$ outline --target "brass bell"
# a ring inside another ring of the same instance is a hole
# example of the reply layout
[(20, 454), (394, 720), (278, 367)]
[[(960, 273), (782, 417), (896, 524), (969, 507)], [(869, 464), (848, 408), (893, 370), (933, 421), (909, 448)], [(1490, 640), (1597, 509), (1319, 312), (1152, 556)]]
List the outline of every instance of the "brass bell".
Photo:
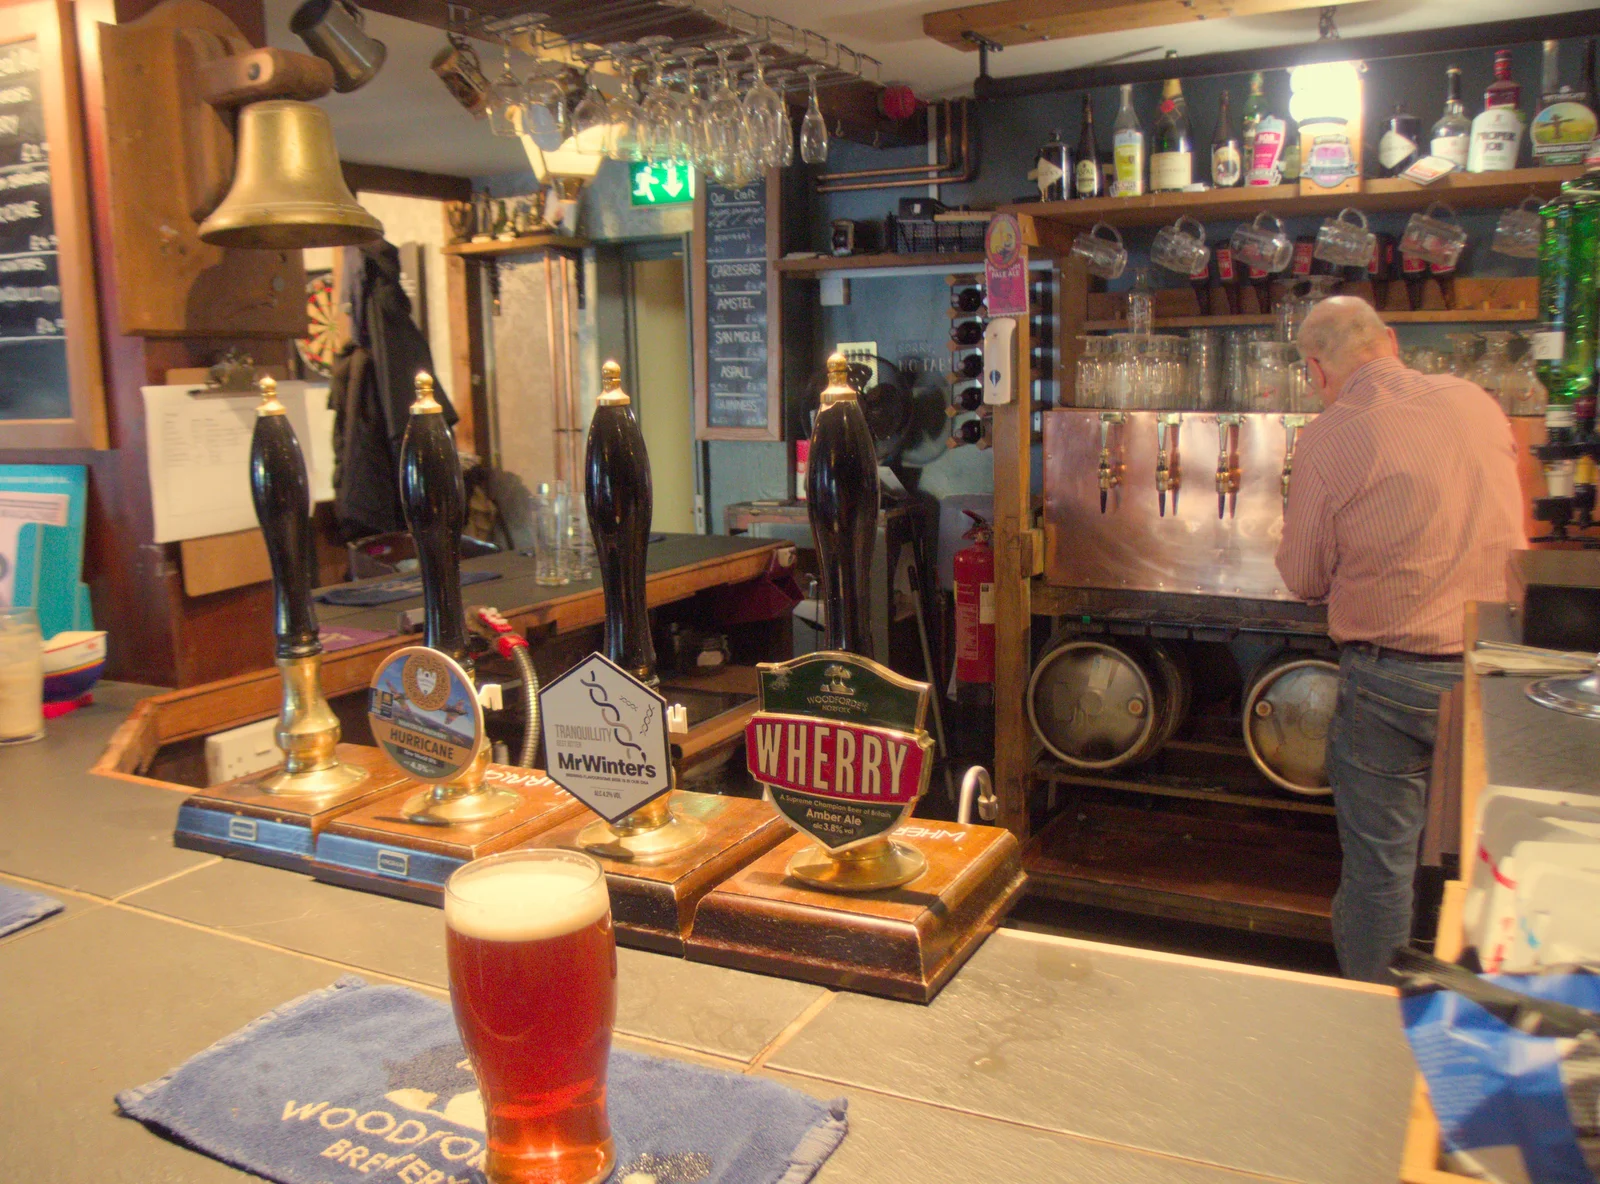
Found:
[(381, 238), (382, 224), (356, 202), (344, 181), (329, 118), (324, 110), (305, 101), (269, 100), (243, 106), (238, 113), (234, 177), (229, 193), (199, 228), (202, 242), (225, 247), (283, 250), (327, 246), (352, 246)]

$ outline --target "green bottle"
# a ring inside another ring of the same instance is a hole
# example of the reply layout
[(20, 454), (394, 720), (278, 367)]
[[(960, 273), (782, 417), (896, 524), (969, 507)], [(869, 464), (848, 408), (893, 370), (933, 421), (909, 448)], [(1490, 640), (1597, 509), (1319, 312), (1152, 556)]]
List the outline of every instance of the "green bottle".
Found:
[(1539, 298), (1542, 326), (1532, 341), (1536, 368), (1548, 396), (1546, 425), (1549, 442), (1574, 439), (1579, 401), (1591, 403), (1595, 361), (1597, 251), (1600, 247), (1600, 171), (1592, 168), (1583, 178), (1563, 185), (1561, 194), (1540, 209), (1544, 233), (1541, 241)]

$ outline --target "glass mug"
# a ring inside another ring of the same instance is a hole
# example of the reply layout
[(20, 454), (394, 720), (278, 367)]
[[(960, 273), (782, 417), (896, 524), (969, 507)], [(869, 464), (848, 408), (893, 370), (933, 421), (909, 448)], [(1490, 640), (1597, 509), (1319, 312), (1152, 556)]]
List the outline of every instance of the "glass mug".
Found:
[[(1275, 216), (1262, 211), (1250, 224), (1239, 226), (1234, 232), (1231, 243), (1236, 266), (1242, 263), (1270, 273), (1282, 271), (1289, 265), (1293, 252), (1293, 244), (1286, 232), (1283, 222)], [(1263, 221), (1273, 223), (1272, 227), (1265, 226)]]
[[(1497, 253), (1516, 258), (1538, 258), (1542, 231), (1542, 220), (1538, 212), (1542, 200), (1535, 195), (1529, 195), (1518, 207), (1503, 211), (1497, 223), (1492, 242), (1491, 249)], [(1529, 201), (1535, 203), (1532, 209), (1528, 208)]]
[[(1422, 259), (1441, 268), (1454, 267), (1467, 241), (1467, 233), (1455, 220), (1454, 212), (1442, 203), (1434, 202), (1424, 212), (1411, 214), (1398, 248), (1401, 253)], [(1443, 211), (1445, 218), (1432, 216), (1435, 210)]]
[(43, 680), (42, 635), (35, 610), (31, 607), (0, 607), (0, 745), (28, 743), (42, 739), (45, 733), (42, 708)]
[[(1196, 219), (1182, 215), (1172, 226), (1163, 227), (1155, 236), (1151, 251), (1151, 260), (1164, 268), (1191, 277), (1204, 266), (1209, 258), (1209, 249), (1204, 242), (1205, 228)], [(1185, 222), (1194, 228), (1194, 234), (1183, 229)]]
[(450, 875), (444, 899), (450, 996), (457, 1027), (476, 1076), (485, 1115), (488, 1148), (485, 1173), (491, 1184), (594, 1184), (610, 1175), (616, 1157), (606, 1107), (607, 1068), (616, 1009), (617, 958), (605, 874), (599, 863), (581, 853), (556, 849), (508, 851), (469, 863)]
[[(1071, 248), (1071, 254), (1083, 260), (1086, 269), (1092, 275), (1109, 280), (1118, 278), (1124, 271), (1127, 260), (1127, 252), (1117, 229), (1102, 223), (1096, 223), (1088, 232), (1076, 235)], [(1112, 237), (1108, 239), (1098, 233), (1102, 230), (1109, 231)]]
[[(1341, 267), (1356, 267), (1367, 268), (1371, 261), (1377, 242), (1376, 235), (1368, 229), (1367, 219), (1361, 211), (1346, 207), (1334, 218), (1323, 223), (1318, 232), (1313, 252), (1314, 258)], [(1356, 222), (1346, 221), (1346, 215), (1354, 215)]]

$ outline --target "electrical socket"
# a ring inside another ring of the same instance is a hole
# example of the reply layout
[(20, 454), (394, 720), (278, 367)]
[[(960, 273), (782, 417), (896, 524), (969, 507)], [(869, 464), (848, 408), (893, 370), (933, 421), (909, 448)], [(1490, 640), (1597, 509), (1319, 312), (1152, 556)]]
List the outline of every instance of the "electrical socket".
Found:
[(282, 755), (275, 738), (277, 717), (263, 720), (209, 736), (205, 744), (205, 757), (208, 785), (214, 785), (270, 768), (281, 761)]

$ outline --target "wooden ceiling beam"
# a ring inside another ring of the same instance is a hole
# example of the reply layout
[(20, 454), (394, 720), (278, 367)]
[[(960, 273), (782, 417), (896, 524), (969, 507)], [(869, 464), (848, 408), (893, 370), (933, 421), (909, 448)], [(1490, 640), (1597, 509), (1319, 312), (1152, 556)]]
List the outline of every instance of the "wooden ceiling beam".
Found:
[(975, 37), (1008, 46), (1201, 21), (1324, 7), (1349, 0), (995, 0), (985, 3), (924, 14), (923, 23), (925, 35), (959, 50), (974, 51), (979, 47)]

